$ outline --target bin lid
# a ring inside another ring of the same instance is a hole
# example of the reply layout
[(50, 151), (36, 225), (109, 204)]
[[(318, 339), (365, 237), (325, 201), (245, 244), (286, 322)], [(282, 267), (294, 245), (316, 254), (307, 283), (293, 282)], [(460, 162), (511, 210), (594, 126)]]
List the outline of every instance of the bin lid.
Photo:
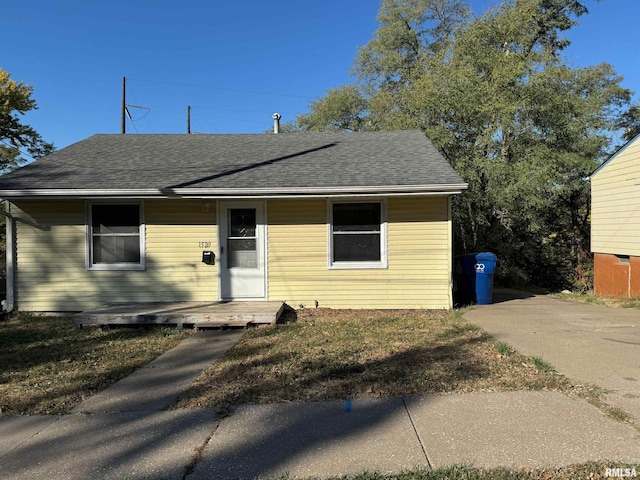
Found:
[(491, 261), (495, 262), (497, 261), (497, 257), (494, 253), (488, 252), (487, 252), (476, 253), (475, 257), (477, 261)]

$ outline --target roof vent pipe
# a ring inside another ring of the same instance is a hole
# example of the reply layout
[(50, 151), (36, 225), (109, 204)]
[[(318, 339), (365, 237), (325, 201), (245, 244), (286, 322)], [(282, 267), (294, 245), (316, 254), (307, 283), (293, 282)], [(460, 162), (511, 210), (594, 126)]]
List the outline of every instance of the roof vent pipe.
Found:
[(278, 135), (280, 127), (280, 122), (281, 116), (279, 113), (275, 113), (271, 116), (274, 120), (273, 133)]

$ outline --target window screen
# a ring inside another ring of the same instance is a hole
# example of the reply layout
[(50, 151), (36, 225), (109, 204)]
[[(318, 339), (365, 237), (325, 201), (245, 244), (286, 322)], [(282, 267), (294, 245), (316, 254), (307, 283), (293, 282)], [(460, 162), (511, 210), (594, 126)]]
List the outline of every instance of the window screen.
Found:
[(115, 205), (97, 204), (91, 206), (91, 265), (108, 264), (140, 264), (141, 259), (140, 242), (140, 205)]
[(381, 203), (334, 203), (333, 208), (333, 223), (332, 227), (333, 253), (333, 262), (381, 262)]

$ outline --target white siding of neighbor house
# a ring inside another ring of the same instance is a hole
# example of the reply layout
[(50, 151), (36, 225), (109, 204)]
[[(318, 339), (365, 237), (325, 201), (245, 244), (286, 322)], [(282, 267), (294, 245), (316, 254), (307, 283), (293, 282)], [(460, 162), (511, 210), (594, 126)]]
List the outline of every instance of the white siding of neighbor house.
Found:
[(591, 224), (592, 240), (591, 248), (592, 252), (623, 255), (640, 256), (640, 136), (629, 143), (596, 172), (591, 178), (592, 198)]
[(106, 303), (136, 301), (209, 301), (218, 299), (217, 267), (202, 264), (200, 242), (212, 242), (210, 250), (217, 251), (217, 228), (215, 222), (215, 204), (211, 205), (210, 212), (203, 212), (201, 200), (148, 200), (144, 201), (146, 228), (146, 271), (88, 271), (85, 264), (86, 246), (85, 222), (86, 210), (85, 201), (51, 201), (21, 201), (11, 206), (11, 214), (30, 223), (17, 222), (17, 256), (16, 280), (18, 309), (24, 311), (75, 311), (93, 308)]

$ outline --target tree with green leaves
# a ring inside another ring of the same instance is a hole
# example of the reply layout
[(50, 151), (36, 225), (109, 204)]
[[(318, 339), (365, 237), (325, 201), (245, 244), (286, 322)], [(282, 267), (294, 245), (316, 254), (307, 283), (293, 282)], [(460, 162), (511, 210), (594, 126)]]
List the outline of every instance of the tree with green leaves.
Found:
[(329, 90), (324, 98), (311, 103), (309, 114), (302, 114), (297, 117), (296, 122), (301, 130), (310, 131), (359, 131), (366, 130), (366, 118), (367, 100), (356, 85), (345, 85), (341, 87)]
[(23, 123), (20, 117), (29, 111), (37, 109), (36, 101), (32, 97), (33, 86), (12, 80), (9, 73), (0, 68), (0, 173), (4, 173), (15, 168), (26, 161), (23, 157), (23, 152), (34, 159), (46, 155), (54, 150), (53, 144), (45, 142), (40, 135), (30, 126)]
[[(42, 138), (31, 126), (23, 124), (20, 117), (26, 113), (37, 108), (36, 102), (32, 97), (32, 86), (11, 79), (9, 73), (0, 68), (0, 174), (13, 170), (26, 161), (23, 157), (24, 153), (35, 159), (43, 156), (55, 150), (53, 144), (45, 142)], [(0, 276), (4, 276), (5, 267), (4, 254), (6, 247), (5, 217), (0, 215)]]
[(394, 90), (409, 85), (423, 71), (425, 58), (445, 51), (456, 29), (466, 21), (470, 12), (469, 6), (461, 0), (383, 0), (377, 17), (380, 27), (374, 34), (372, 40), (359, 50), (353, 71), (359, 79), (387, 90)]
[(628, 142), (640, 134), (640, 103), (635, 103), (629, 107), (629, 109), (623, 112), (618, 119), (616, 126), (622, 130), (622, 137), (625, 142)]
[(588, 283), (589, 259), (589, 184), (586, 178), (612, 150), (613, 134), (625, 120), (632, 127), (637, 118), (629, 108), (631, 92), (621, 87), (621, 79), (608, 63), (584, 68), (571, 67), (561, 54), (569, 43), (562, 35), (588, 10), (581, 0), (511, 0), (494, 7), (478, 18), (470, 19), (463, 3), (457, 0), (383, 0), (378, 20), (381, 24), (370, 42), (361, 49), (354, 68), (359, 83), (340, 88), (357, 94), (358, 102), (346, 101), (333, 93), (310, 104), (310, 112), (300, 117), (306, 130), (335, 129), (344, 123), (340, 119), (348, 118), (349, 129), (385, 130), (421, 129), (469, 184), (469, 190), (454, 199), (454, 221), (457, 253), (490, 250), (498, 254), (502, 279), (511, 284), (531, 284), (555, 289)]
[[(608, 64), (585, 68), (570, 68), (560, 54), (566, 45), (557, 32), (575, 22), (565, 20), (573, 12), (584, 12), (571, 2), (570, 8), (555, 10), (556, 16), (550, 16), (549, 1), (523, 0), (501, 5), (458, 32), (448, 58), (415, 83), (412, 110), (425, 119), (421, 126), (428, 136), (434, 139), (455, 167), (470, 183), (469, 192), (456, 199), (455, 217), (460, 251), (494, 250), (502, 257), (503, 269), (512, 280), (547, 287), (567, 287), (581, 276), (589, 250), (589, 183), (585, 180), (610, 150), (611, 134), (617, 114), (630, 100), (630, 92), (620, 86), (621, 79)], [(530, 20), (544, 17), (547, 24)]]

